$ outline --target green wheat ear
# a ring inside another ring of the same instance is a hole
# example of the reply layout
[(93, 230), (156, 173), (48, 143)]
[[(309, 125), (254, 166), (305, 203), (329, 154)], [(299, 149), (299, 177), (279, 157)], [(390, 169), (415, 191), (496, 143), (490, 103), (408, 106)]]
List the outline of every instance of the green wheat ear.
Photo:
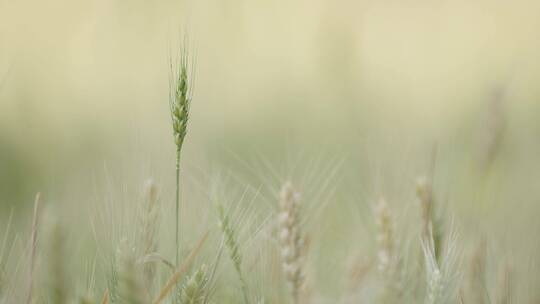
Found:
[(205, 303), (206, 290), (208, 282), (207, 267), (203, 264), (188, 280), (183, 287), (181, 291), (180, 299), (181, 299), (180, 303), (185, 304), (200, 304)]
[(235, 270), (236, 271), (241, 284), (241, 287), (244, 300), (244, 303), (249, 303), (248, 296), (247, 287), (247, 283), (245, 279), (241, 268), (242, 264), (242, 257), (240, 251), (236, 234), (232, 225), (230, 219), (229, 215), (225, 211), (223, 205), (218, 205), (218, 210), (220, 222), (220, 227), (222, 231), (224, 239), (225, 245), (228, 250), (230, 259), (232, 260)]
[(170, 107), (174, 137), (177, 150), (181, 150), (187, 130), (187, 124), (189, 116), (189, 111), (191, 100), (192, 88), (191, 83), (191, 79), (188, 79), (188, 67), (189, 57), (186, 49), (183, 48), (179, 65), (176, 69), (171, 61), (171, 84), (170, 88), (171, 92), (170, 100)]
[(229, 216), (226, 214), (222, 205), (218, 205), (218, 210), (220, 221), (220, 227), (224, 236), (225, 243), (229, 251), (231, 259), (235, 267), (236, 271), (240, 272), (241, 266), (241, 257), (238, 245), (233, 227), (231, 225)]
[(173, 62), (172, 57), (170, 61), (169, 90), (169, 102), (174, 140), (176, 147), (176, 222), (175, 233), (176, 256), (175, 262), (177, 267), (179, 260), (179, 223), (180, 201), (180, 166), (181, 152), (185, 137), (187, 133), (187, 125), (189, 116), (189, 112), (192, 95), (192, 87), (193, 66), (191, 58), (188, 53), (185, 44), (181, 51), (179, 63)]

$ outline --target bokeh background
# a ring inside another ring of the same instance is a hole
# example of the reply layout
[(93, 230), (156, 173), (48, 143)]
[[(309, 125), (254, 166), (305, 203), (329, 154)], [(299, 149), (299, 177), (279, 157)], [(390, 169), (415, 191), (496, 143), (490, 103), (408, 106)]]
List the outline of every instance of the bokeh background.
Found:
[(97, 201), (137, 189), (148, 176), (156, 179), (171, 207), (174, 181), (174, 148), (168, 110), (168, 59), (184, 32), (189, 33), (190, 48), (197, 58), (195, 87), (190, 124), (183, 157), (185, 197), (215, 171), (234, 173), (242, 182), (258, 187), (297, 176), (294, 170), (327, 176), (330, 202), (324, 210), (322, 239), (350, 239), (350, 227), (366, 219), (371, 200), (384, 194), (393, 205), (410, 206), (415, 200), (414, 184), (417, 176), (433, 174), (438, 200), (447, 202), (465, 235), (487, 233), (496, 236), (495, 244), (516, 255), (531, 256), (535, 247), (540, 193), (540, 2), (529, 0), (506, 1), (424, 0), (396, 1), (259, 0), (148, 1), (132, 0), (59, 1), (0, 0), (0, 223), (4, 223), (12, 211), (18, 231), (28, 230), (34, 193), (42, 191), (46, 204), (58, 206), (69, 221), (78, 222)]

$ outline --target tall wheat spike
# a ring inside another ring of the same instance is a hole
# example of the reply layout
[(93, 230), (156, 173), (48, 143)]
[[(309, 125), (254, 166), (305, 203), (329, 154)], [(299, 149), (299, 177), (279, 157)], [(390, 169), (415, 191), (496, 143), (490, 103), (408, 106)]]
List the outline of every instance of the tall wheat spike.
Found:
[(187, 131), (187, 127), (192, 96), (193, 80), (192, 71), (188, 65), (192, 64), (185, 44), (181, 50), (180, 61), (177, 67), (172, 58), (170, 60), (169, 93), (169, 102), (171, 118), (172, 123), (174, 140), (176, 147), (176, 190), (175, 197), (176, 217), (175, 238), (176, 252), (175, 265), (178, 266), (179, 260), (179, 231), (180, 209), (180, 165), (182, 148)]
[(286, 277), (290, 290), (292, 302), (296, 304), (300, 302), (300, 295), (302, 286), (304, 282), (303, 264), (304, 238), (301, 231), (299, 213), (300, 194), (294, 190), (291, 182), (287, 182), (283, 186), (280, 193), (279, 233), (279, 240), (281, 251), (282, 267)]

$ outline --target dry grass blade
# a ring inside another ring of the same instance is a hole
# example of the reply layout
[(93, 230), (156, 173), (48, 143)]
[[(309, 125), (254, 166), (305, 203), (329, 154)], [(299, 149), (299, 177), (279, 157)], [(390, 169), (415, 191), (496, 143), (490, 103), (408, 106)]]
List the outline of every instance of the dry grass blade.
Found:
[(208, 231), (199, 241), (195, 247), (190, 253), (186, 259), (178, 269), (169, 279), (164, 287), (161, 291), (156, 299), (151, 303), (156, 304), (161, 303), (168, 295), (179, 280), (181, 276), (185, 273), (192, 263), (202, 247), (208, 236)]
[(497, 304), (512, 304), (512, 276), (511, 269), (509, 265), (504, 265), (500, 271), (498, 281), (498, 293), (497, 298), (495, 302)]
[(109, 304), (109, 290), (107, 289), (105, 289), (102, 299), (101, 304)]
[(30, 304), (32, 301), (32, 297), (34, 269), (36, 252), (37, 240), (37, 228), (39, 220), (39, 208), (41, 196), (41, 193), (38, 192), (35, 197), (34, 210), (33, 221), (32, 225), (31, 246), (30, 264), (29, 269), (29, 281), (27, 302), (25, 303)]

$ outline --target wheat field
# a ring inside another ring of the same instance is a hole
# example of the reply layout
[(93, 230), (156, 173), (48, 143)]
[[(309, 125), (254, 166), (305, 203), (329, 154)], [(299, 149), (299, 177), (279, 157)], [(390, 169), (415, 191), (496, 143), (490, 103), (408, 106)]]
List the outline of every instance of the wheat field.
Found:
[(533, 0), (501, 1), (363, 1), (295, 0), (290, 1), (204, 0), (200, 1), (0, 0), (0, 303), (171, 304), (203, 303), (224, 304), (413, 303), (436, 304), (540, 304), (540, 224), (540, 65), (540, 4)]

